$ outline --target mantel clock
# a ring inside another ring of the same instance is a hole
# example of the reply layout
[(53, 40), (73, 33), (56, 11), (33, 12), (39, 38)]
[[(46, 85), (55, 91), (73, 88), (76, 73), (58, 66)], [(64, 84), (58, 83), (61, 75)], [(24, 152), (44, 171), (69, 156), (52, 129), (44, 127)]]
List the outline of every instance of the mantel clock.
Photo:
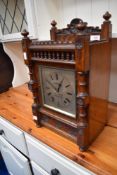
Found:
[(23, 38), (22, 43), (24, 55), (24, 59), (29, 68), (30, 77), (29, 88), (33, 94), (34, 102), (32, 106), (33, 118), (39, 128), (40, 127), (45, 126), (77, 143), (81, 151), (86, 150), (90, 144), (97, 136), (102, 130), (106, 124), (107, 118), (107, 105), (109, 80), (110, 66), (110, 54), (111, 49), (110, 45), (111, 33), (111, 23), (109, 20), (111, 16), (107, 11), (103, 17), (105, 20), (102, 25), (101, 28), (97, 27), (88, 26), (88, 24), (82, 20), (78, 18), (73, 19), (70, 24), (68, 24), (66, 28), (62, 29), (57, 29), (55, 20), (51, 22), (52, 27), (50, 31), (51, 40), (47, 41), (30, 40), (27, 31), (22, 31)]

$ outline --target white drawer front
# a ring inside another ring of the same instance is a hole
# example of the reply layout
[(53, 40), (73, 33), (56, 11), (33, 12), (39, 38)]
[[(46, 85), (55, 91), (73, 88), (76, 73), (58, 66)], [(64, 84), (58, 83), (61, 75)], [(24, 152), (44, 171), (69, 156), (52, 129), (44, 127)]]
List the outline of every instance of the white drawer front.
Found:
[(28, 159), (25, 157), (17, 150), (11, 145), (1, 136), (0, 137), (0, 150), (5, 163), (8, 170), (9, 174), (14, 175), (32, 175), (32, 174), (29, 164)]
[(94, 173), (93, 173), (81, 166), (66, 158), (62, 155), (52, 149), (46, 145), (40, 142), (36, 139), (35, 139), (26, 133), (26, 139), (29, 153), (30, 159), (37, 163), (37, 164), (50, 174), (51, 172), (51, 170), (56, 169), (59, 171), (59, 175), (94, 175)]
[(31, 163), (34, 175), (50, 175), (48, 173), (35, 163), (36, 162), (31, 161)]
[(3, 130), (3, 132), (2, 136), (7, 140), (14, 146), (19, 150), (26, 155), (28, 155), (28, 153), (25, 140), (24, 134), (21, 130), (17, 128), (9, 122), (4, 119), (0, 117), (0, 130)]

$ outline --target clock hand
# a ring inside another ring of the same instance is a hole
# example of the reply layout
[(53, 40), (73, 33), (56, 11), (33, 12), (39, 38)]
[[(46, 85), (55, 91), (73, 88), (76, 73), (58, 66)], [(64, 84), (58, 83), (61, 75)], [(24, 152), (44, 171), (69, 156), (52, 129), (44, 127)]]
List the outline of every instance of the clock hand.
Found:
[(61, 87), (64, 80), (64, 77), (59, 84), (58, 87), (57, 92), (59, 92)]
[(49, 81), (47, 79), (47, 81), (53, 89), (57, 92), (57, 90), (55, 86), (53, 86), (53, 84)]

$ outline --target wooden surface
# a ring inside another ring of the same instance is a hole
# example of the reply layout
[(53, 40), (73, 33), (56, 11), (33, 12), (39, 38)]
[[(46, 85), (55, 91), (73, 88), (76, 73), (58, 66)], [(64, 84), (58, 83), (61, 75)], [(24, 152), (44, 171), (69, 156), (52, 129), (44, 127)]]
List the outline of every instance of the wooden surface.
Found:
[(113, 104), (115, 103), (109, 105), (108, 116), (108, 125), (114, 128), (117, 128), (117, 104)]
[(44, 127), (40, 128), (37, 128), (32, 120), (31, 104), (33, 102), (31, 94), (27, 88), (27, 84), (17, 88), (11, 89), (7, 92), (6, 93), (0, 94), (0, 115), (2, 116), (20, 128), (48, 145), (61, 153), (76, 162), (91, 170), (97, 174), (106, 175), (116, 175), (117, 173), (117, 153), (116, 148), (117, 150), (117, 105), (109, 104), (108, 119), (108, 126), (106, 126), (102, 132), (92, 145), (90, 147), (88, 151), (84, 153), (80, 152), (77, 145), (70, 141)]

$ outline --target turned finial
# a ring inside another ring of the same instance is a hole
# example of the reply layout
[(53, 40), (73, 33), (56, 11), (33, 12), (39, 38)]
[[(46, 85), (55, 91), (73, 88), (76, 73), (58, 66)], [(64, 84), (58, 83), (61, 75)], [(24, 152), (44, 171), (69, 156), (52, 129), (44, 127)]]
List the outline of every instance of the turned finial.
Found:
[(106, 20), (104, 21), (109, 21), (110, 17), (111, 19), (111, 14), (107, 11), (103, 16), (103, 18)]
[(52, 27), (55, 28), (57, 24), (57, 23), (54, 19), (51, 23)]
[(86, 28), (87, 24), (86, 22), (80, 22), (80, 23), (76, 25), (77, 29), (81, 31), (82, 31)]
[(24, 36), (24, 38), (28, 38), (27, 37), (29, 34), (29, 32), (25, 29), (21, 32), (22, 36)]

